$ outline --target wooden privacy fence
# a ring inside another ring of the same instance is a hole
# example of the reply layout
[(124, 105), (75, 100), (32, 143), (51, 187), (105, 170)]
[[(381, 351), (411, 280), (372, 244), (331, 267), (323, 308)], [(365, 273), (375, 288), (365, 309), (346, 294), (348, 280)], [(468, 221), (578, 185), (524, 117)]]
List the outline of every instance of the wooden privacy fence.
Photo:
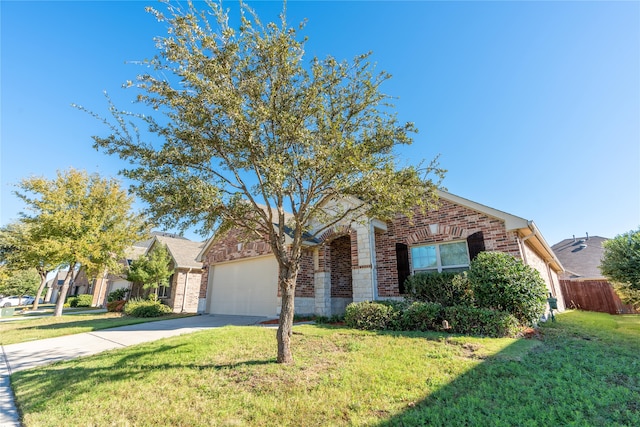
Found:
[(623, 304), (610, 283), (604, 280), (559, 280), (567, 308), (573, 308), (590, 311), (603, 312), (613, 314), (630, 314), (637, 313), (631, 305)]

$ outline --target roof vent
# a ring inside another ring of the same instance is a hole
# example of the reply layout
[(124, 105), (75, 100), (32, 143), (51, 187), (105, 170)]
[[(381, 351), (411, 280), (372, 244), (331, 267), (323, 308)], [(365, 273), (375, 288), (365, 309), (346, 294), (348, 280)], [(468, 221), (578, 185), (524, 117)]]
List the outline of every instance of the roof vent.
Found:
[(579, 246), (580, 249), (583, 249), (587, 247), (587, 244), (585, 243), (581, 243)]

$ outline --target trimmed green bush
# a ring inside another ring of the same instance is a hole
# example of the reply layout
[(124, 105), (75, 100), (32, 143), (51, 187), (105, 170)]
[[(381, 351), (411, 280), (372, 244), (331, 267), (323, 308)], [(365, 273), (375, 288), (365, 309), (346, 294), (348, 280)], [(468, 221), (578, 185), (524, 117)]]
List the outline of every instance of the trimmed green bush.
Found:
[(124, 306), (123, 310), (125, 314), (134, 317), (148, 318), (149, 317), (158, 317), (172, 312), (172, 310), (169, 306), (165, 305), (158, 301), (154, 301), (136, 298), (128, 301)]
[(434, 330), (441, 330), (443, 306), (438, 303), (417, 301), (410, 304), (400, 315), (399, 329), (406, 330), (417, 330), (421, 331)]
[(453, 306), (444, 308), (443, 313), (444, 320), (448, 321), (450, 328), (450, 332), (471, 335), (476, 335), (492, 337), (500, 337), (515, 336), (519, 329), (519, 323), (517, 318), (511, 314), (506, 312), (484, 308), (478, 308), (466, 306)]
[(67, 298), (65, 305), (69, 304), (67, 305), (70, 307), (91, 307), (93, 300), (93, 295), (87, 294), (80, 294), (82, 295), (72, 296)]
[(468, 275), (468, 279), (471, 285), (476, 305), (483, 308), (490, 308), (511, 313), (523, 324), (532, 324), (538, 320), (544, 312), (545, 308), (547, 291), (546, 285), (538, 271), (526, 265), (520, 260), (508, 254), (500, 252), (482, 252), (472, 261)]
[(472, 304), (473, 298), (472, 292), (467, 278), (466, 273), (458, 273), (444, 272), (440, 273), (434, 272), (433, 273), (421, 272), (410, 276), (405, 282), (405, 288), (410, 298), (417, 301), (438, 303), (444, 306), (449, 306), (461, 304)]
[(382, 330), (386, 329), (393, 318), (394, 309), (391, 305), (378, 302), (368, 301), (362, 301), (364, 302), (352, 303), (346, 307), (345, 318), (345, 324), (352, 328), (368, 330)]
[(107, 302), (119, 301), (120, 300), (125, 300), (130, 290), (126, 288), (119, 288), (109, 293), (107, 297)]

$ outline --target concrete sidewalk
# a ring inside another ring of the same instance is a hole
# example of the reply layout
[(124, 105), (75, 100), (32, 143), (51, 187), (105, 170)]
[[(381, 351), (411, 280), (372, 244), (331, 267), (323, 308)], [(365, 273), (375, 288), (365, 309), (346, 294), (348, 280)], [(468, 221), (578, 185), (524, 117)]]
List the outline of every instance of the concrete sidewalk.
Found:
[(9, 376), (15, 372), (56, 362), (94, 354), (107, 350), (125, 347), (141, 343), (153, 341), (164, 338), (227, 325), (245, 326), (257, 324), (268, 319), (264, 317), (220, 315), (201, 315), (176, 319), (156, 321), (72, 335), (22, 343), (2, 346), (0, 356), (0, 426), (6, 427), (20, 426), (18, 414), (13, 399)]

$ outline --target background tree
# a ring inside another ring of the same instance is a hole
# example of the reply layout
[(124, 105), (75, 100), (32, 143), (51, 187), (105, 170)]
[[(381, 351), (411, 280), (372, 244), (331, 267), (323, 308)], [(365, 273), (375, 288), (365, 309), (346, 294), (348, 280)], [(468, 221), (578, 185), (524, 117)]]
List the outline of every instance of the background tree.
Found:
[(52, 180), (36, 177), (23, 180), (18, 186), (21, 190), (14, 193), (25, 202), (32, 215), (23, 214), (23, 222), (32, 228), (30, 232), (39, 239), (40, 244), (49, 246), (54, 253), (58, 254), (61, 264), (68, 265), (69, 269), (59, 293), (54, 315), (61, 316), (64, 303), (74, 271), (81, 266), (86, 269), (87, 275), (90, 280), (106, 269), (117, 272), (120, 267), (117, 261), (124, 256), (124, 250), (135, 242), (143, 239), (146, 234), (141, 216), (131, 213), (131, 207), (133, 199), (121, 189), (118, 181), (111, 179), (104, 179), (96, 174), (89, 175), (84, 171), (72, 169), (65, 172), (58, 172), (56, 178)]
[(144, 289), (152, 289), (153, 294), (157, 300), (157, 291), (160, 286), (166, 287), (170, 285), (169, 279), (175, 271), (171, 268), (172, 259), (166, 245), (157, 245), (149, 253), (133, 261), (130, 266), (127, 275), (127, 280), (136, 283), (142, 284)]
[(622, 300), (626, 303), (634, 305), (636, 308), (640, 308), (640, 227), (638, 230), (625, 233), (603, 243), (604, 252), (600, 267), (602, 274), (608, 278), (613, 284)]
[[(107, 138), (95, 137), (95, 146), (129, 161), (132, 166), (122, 172), (136, 182), (132, 189), (149, 204), (150, 214), (157, 223), (184, 228), (198, 226), (203, 235), (218, 227), (217, 234), (236, 226), (254, 237), (267, 239), (279, 265), (278, 280), (282, 303), (278, 336), (278, 362), (292, 362), (290, 339), (293, 321), (295, 289), (305, 231), (318, 234), (347, 218), (357, 221), (365, 216), (386, 219), (396, 214), (434, 206), (437, 185), (428, 175), (432, 173), (440, 179), (443, 173), (434, 161), (425, 166), (398, 167), (395, 148), (412, 143), (413, 123), (399, 123), (389, 99), (379, 88), (391, 76), (385, 72), (375, 73), (366, 53), (349, 62), (314, 57), (305, 63), (304, 41), (298, 40), (298, 30), (287, 25), (284, 10), (280, 22), (263, 25), (251, 9), (241, 3), (241, 21), (237, 29), (232, 28), (228, 14), (218, 4), (208, 1), (206, 10), (197, 10), (190, 2), (186, 9), (166, 3), (164, 10), (148, 9), (158, 20), (167, 24), (169, 36), (156, 38), (159, 54), (147, 64), (158, 75), (144, 74), (137, 78), (138, 100), (144, 107), (144, 115), (124, 112), (109, 104), (115, 122), (104, 120), (112, 132)], [(354, 203), (327, 210), (328, 203), (349, 197)], [(311, 230), (309, 226), (313, 218), (324, 224), (324, 228)], [(139, 128), (146, 125), (150, 134), (141, 133)]]
[(30, 269), (26, 270), (19, 270), (9, 271), (8, 277), (1, 281), (0, 282), (0, 294), (7, 295), (16, 295), (20, 297), (27, 295), (33, 295), (37, 289), (40, 282), (38, 274), (35, 269)]
[(38, 309), (40, 299), (46, 286), (48, 274), (57, 268), (62, 263), (61, 254), (57, 253), (55, 248), (48, 244), (46, 239), (42, 239), (43, 236), (35, 233), (36, 229), (21, 221), (7, 225), (0, 230), (0, 261), (14, 269), (22, 269), (35, 268), (40, 280), (35, 295), (35, 299), (33, 303), (33, 310)]

